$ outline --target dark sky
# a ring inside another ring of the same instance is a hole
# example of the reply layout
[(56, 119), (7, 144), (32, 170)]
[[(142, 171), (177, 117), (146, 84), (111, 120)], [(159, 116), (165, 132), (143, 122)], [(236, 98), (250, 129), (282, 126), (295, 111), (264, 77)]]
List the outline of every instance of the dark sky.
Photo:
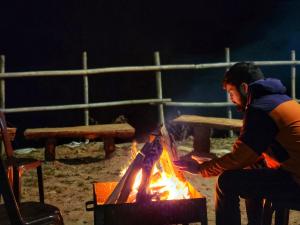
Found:
[[(299, 50), (300, 30), (299, 17), (300, 2), (295, 0), (223, 0), (193, 0), (189, 1), (167, 0), (138, 1), (114, 0), (81, 0), (63, 1), (59, 0), (43, 1), (31, 0), (33, 1), (6, 1), (1, 3), (0, 24), (0, 54), (6, 55), (6, 71), (56, 70), (61, 69), (78, 69), (82, 68), (81, 54), (85, 49), (88, 53), (88, 64), (89, 68), (130, 65), (153, 65), (153, 52), (157, 50), (161, 52), (162, 64), (214, 62), (224, 61), (224, 47), (231, 47), (233, 60), (278, 60), (289, 59), (289, 53), (291, 49)], [(7, 81), (7, 107), (72, 104), (83, 103), (81, 78), (27, 78)], [(177, 72), (164, 77), (164, 97), (171, 97), (175, 100), (222, 101), (224, 96), (219, 84), (223, 70), (209, 72), (187, 72), (183, 75)], [(137, 78), (136, 74), (90, 77), (91, 102), (155, 97), (155, 78), (146, 74)], [(79, 125), (83, 123), (82, 111), (59, 111), (53, 112), (11, 114), (9, 118), (12, 124), (21, 128), (30, 127)], [(156, 110), (144, 105), (142, 110), (138, 107), (129, 107), (92, 110), (91, 115), (101, 123), (109, 122), (120, 114), (125, 114), (134, 125), (141, 128), (140, 121), (144, 119), (146, 124), (156, 124)], [(275, 71), (266, 69), (267, 73), (288, 73), (284, 69)]]
[(19, 66), (38, 68), (48, 68), (73, 66), (83, 50), (87, 50), (91, 59), (92, 66), (126, 65), (131, 64), (149, 63), (149, 56), (155, 50), (159, 50), (167, 55), (194, 54), (200, 54), (221, 51), (227, 46), (234, 48), (259, 39), (264, 35), (264, 25), (276, 24), (286, 12), (282, 12), (282, 5), (289, 1), (267, 0), (262, 1), (254, 0), (245, 0), (241, 1), (233, 0), (221, 1), (216, 0), (188, 1), (137, 1), (114, 0), (108, 1), (99, 0), (81, 1), (76, 0), (70, 1), (34, 1), (7, 1), (2, 9), (3, 15), (1, 26), (1, 53), (8, 56), (8, 69), (23, 70)]

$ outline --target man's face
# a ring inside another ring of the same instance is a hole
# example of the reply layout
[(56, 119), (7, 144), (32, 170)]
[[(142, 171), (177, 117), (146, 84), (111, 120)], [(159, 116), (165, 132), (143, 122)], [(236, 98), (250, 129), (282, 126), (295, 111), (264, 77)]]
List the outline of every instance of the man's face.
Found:
[(231, 84), (226, 84), (225, 87), (225, 89), (229, 95), (231, 100), (236, 106), (239, 112), (240, 111), (245, 111), (245, 110), (247, 99), (246, 93), (241, 93), (241, 92), (240, 88), (244, 88), (243, 87), (237, 88), (235, 85)]

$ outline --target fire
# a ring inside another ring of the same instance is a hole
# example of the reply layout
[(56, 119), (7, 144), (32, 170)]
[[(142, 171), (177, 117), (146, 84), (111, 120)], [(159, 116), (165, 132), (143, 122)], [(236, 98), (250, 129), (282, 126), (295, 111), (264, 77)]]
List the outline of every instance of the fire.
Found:
[[(168, 153), (167, 146), (163, 144), (163, 151), (161, 156), (159, 160), (155, 165), (151, 176), (149, 188), (150, 194), (154, 196), (152, 199), (153, 201), (160, 200), (186, 199), (191, 198), (189, 191), (188, 184), (183, 177), (177, 176), (173, 166), (172, 162)], [(137, 174), (134, 182), (130, 196), (128, 198), (127, 202), (134, 202), (142, 178), (142, 168)], [(132, 160), (138, 152), (137, 147), (137, 143), (133, 143), (131, 151), (132, 153)]]

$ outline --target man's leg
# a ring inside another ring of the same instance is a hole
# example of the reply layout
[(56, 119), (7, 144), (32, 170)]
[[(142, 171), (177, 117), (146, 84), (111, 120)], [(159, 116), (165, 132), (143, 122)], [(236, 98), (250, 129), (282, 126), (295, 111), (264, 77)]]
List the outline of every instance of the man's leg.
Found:
[[(219, 225), (227, 224), (236, 225), (240, 225), (239, 197), (255, 199), (261, 199), (265, 197), (272, 198), (282, 195), (288, 196), (291, 193), (295, 193), (295, 190), (299, 190), (299, 186), (295, 183), (288, 173), (281, 170), (263, 169), (242, 169), (240, 170), (236, 170), (226, 171), (219, 176), (218, 183), (216, 189), (216, 224)], [(257, 215), (255, 219), (259, 219), (259, 215)], [(256, 213), (260, 213), (260, 211)]]
[(233, 187), (235, 182), (234, 181), (239, 179), (237, 175), (236, 177), (234, 171), (226, 171), (220, 175), (218, 179), (218, 182), (216, 186), (215, 207), (216, 213), (216, 225), (239, 225), (241, 224), (239, 202), (239, 194), (235, 191), (234, 190), (235, 188)]
[[(246, 198), (245, 201), (246, 210), (248, 221), (248, 225), (257, 225), (261, 224), (263, 213), (263, 202), (264, 202), (262, 198)], [(257, 162), (250, 167), (250, 169), (266, 169), (267, 167), (265, 163), (265, 161), (264, 159)]]
[(263, 211), (263, 199), (261, 198), (246, 198), (245, 201), (247, 215), (248, 221), (248, 225), (257, 225), (261, 224)]

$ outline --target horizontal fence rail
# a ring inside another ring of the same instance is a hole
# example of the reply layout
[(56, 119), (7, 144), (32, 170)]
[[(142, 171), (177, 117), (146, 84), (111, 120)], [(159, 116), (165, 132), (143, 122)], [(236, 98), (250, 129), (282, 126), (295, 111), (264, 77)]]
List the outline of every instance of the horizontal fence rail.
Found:
[(171, 102), (171, 99), (142, 99), (140, 100), (126, 100), (122, 101), (106, 102), (96, 103), (82, 104), (64, 105), (48, 106), (28, 107), (24, 107), (5, 109), (1, 109), (6, 113), (12, 113), (27, 112), (48, 111), (64, 110), (79, 109), (99, 108), (103, 107), (120, 106), (128, 105), (143, 104), (159, 104), (169, 102)]
[[(144, 72), (157, 71), (180, 70), (190, 70), (209, 69), (224, 68), (229, 67), (235, 64), (237, 62), (232, 62), (228, 63), (216, 63), (194, 64), (172, 65), (148, 66), (139, 66), (117, 67), (112, 67), (92, 69), (65, 70), (43, 71), (19, 72), (5, 72), (0, 74), (0, 79), (16, 78), (25, 77), (38, 77), (61, 76), (78, 76), (91, 75), (111, 73), (134, 72)], [(253, 61), (253, 63), (259, 66), (295, 66), (300, 65), (300, 61)]]
[[(175, 102), (170, 98), (163, 98), (162, 81), (162, 71), (183, 70), (194, 70), (211, 69), (224, 68), (224, 71), (237, 62), (230, 61), (230, 49), (225, 47), (225, 62), (210, 63), (192, 64), (168, 65), (161, 65), (158, 51), (154, 53), (154, 61), (155, 65), (139, 66), (112, 67), (100, 68), (88, 68), (87, 61), (87, 53), (83, 51), (82, 60), (83, 64), (82, 69), (72, 70), (35, 71), (23, 72), (5, 72), (5, 57), (1, 55), (0, 82), (0, 108), (6, 113), (34, 112), (39, 111), (69, 110), (80, 109), (84, 109), (84, 117), (85, 125), (88, 125), (89, 121), (89, 108), (95, 108), (128, 105), (141, 104), (149, 104), (158, 105), (159, 121), (160, 123), (164, 123), (164, 115), (163, 106), (174, 107), (174, 106), (183, 107), (227, 107), (227, 114), (228, 118), (232, 118), (231, 108), (234, 104), (231, 103), (228, 97), (226, 102)], [(83, 86), (84, 104), (57, 105), (55, 106), (40, 106), (29, 107), (7, 108), (5, 106), (5, 80), (9, 79), (31, 77), (60, 77), (63, 76), (83, 76)], [(157, 94), (156, 98), (150, 99), (142, 99), (105, 102), (101, 102), (89, 103), (89, 88), (88, 77), (94, 75), (103, 75), (113, 73), (125, 73), (127, 72), (155, 72), (156, 80), (156, 89)], [(296, 101), (296, 66), (300, 65), (300, 61), (296, 61), (296, 54), (294, 50), (291, 51), (291, 60), (283, 61), (251, 61), (258, 66), (291, 66), (291, 95)]]

